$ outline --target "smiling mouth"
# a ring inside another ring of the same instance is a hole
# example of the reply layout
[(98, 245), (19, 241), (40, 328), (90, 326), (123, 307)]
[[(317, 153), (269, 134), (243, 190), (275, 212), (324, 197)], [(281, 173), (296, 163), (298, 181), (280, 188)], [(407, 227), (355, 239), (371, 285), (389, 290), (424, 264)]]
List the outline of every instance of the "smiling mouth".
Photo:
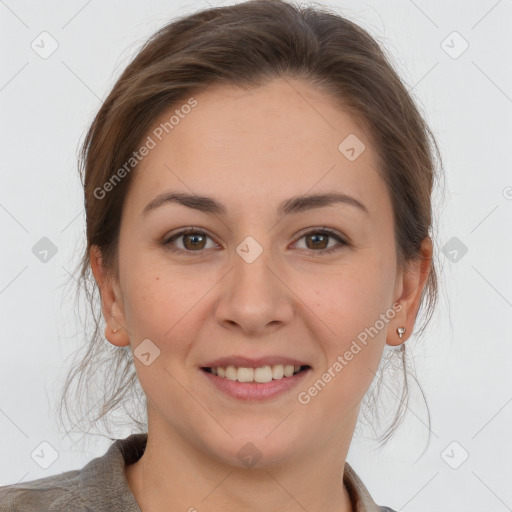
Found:
[(275, 365), (267, 365), (255, 368), (247, 367), (236, 367), (232, 365), (225, 367), (202, 367), (201, 370), (227, 380), (249, 383), (265, 383), (277, 380), (286, 379), (312, 368), (308, 365), (298, 366), (277, 364)]

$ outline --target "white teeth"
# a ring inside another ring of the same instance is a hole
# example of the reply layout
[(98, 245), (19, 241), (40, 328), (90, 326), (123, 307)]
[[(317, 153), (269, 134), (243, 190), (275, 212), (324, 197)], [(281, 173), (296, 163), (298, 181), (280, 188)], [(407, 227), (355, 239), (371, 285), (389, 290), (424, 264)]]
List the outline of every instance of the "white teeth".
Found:
[(227, 367), (225, 373), (225, 377), (230, 380), (237, 380), (237, 369), (233, 366), (231, 365)]
[(211, 368), (212, 374), (231, 380), (236, 380), (240, 382), (250, 382), (265, 383), (273, 380), (278, 380), (284, 377), (290, 377), (299, 371), (301, 367), (300, 365), (286, 365), (278, 364), (272, 366), (268, 365), (256, 368), (238, 367), (230, 365), (225, 368), (223, 367), (217, 367)]
[(285, 377), (289, 377), (293, 375), (294, 371), (294, 366), (292, 365), (285, 365), (284, 368), (284, 373)]
[(254, 378), (255, 382), (263, 383), (272, 381), (272, 367), (267, 365), (267, 366), (256, 368), (254, 371)]
[(239, 369), (238, 367), (237, 380), (240, 382), (252, 382), (254, 379), (254, 369), (252, 368), (248, 368), (240, 367)]
[(283, 378), (284, 376), (284, 366), (282, 365), (274, 365), (272, 368), (272, 377), (277, 380)]

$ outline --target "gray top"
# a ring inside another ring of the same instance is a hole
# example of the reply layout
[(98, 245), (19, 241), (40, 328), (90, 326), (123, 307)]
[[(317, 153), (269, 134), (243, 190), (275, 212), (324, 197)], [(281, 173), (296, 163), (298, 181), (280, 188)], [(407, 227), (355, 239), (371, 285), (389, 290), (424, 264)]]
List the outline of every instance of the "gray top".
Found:
[[(93, 459), (82, 468), (35, 480), (0, 487), (0, 512), (141, 512), (128, 484), (124, 470), (125, 466), (137, 462), (144, 452), (147, 440), (147, 433), (129, 435), (126, 439), (118, 439), (112, 444), (104, 455)], [(345, 462), (344, 481), (351, 498), (354, 512), (396, 512), (390, 508), (377, 506), (365, 487), (349, 464)]]

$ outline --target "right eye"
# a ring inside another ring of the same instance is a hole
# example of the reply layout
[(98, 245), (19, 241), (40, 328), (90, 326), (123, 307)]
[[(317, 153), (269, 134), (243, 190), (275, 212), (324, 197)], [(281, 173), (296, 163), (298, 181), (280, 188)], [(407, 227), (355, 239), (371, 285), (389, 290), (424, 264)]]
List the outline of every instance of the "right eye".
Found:
[[(207, 239), (211, 237), (204, 231), (193, 228), (188, 228), (173, 235), (162, 243), (173, 252), (184, 254), (187, 254), (199, 252), (207, 248), (205, 245)], [(182, 238), (181, 242), (183, 249), (175, 247), (174, 242)]]

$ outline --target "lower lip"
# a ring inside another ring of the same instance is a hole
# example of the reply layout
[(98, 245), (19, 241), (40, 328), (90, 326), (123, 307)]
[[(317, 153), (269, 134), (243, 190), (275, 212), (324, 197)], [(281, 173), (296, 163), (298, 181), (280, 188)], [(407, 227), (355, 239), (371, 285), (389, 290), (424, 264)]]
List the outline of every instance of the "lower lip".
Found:
[(200, 369), (199, 371), (206, 376), (212, 384), (216, 386), (219, 390), (232, 397), (243, 400), (262, 400), (269, 399), (287, 391), (301, 382), (311, 369), (309, 368), (289, 377), (285, 377), (265, 383), (244, 383), (218, 376)]

